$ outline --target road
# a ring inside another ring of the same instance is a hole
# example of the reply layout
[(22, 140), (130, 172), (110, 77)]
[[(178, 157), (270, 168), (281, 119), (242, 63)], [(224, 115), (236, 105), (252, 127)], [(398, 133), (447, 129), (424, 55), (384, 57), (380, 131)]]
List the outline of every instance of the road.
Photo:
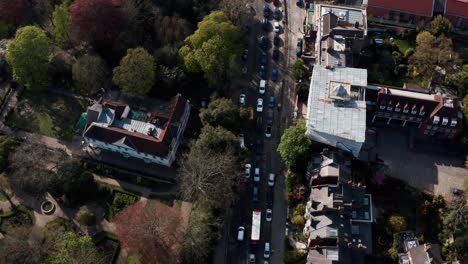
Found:
[[(281, 39), (279, 47), (274, 46), (273, 38), (278, 33), (273, 32), (273, 24), (276, 20), (270, 14), (268, 30), (263, 30), (261, 23), (263, 16), (264, 5), (268, 6), (272, 12), (275, 8), (273, 3), (262, 0), (255, 0), (251, 5), (254, 17), (250, 26), (248, 42), (248, 59), (244, 63), (248, 70), (244, 79), (235, 84), (233, 99), (237, 103), (239, 94), (246, 94), (246, 105), (255, 109), (257, 98), (262, 98), (264, 102), (263, 112), (259, 113), (255, 112), (254, 122), (246, 131), (242, 131), (245, 136), (245, 145), (249, 147), (250, 159), (252, 166), (251, 177), (240, 191), (240, 199), (236, 205), (230, 209), (230, 216), (227, 221), (224, 236), (220, 241), (215, 254), (214, 263), (247, 263), (249, 253), (256, 254), (256, 263), (263, 263), (264, 243), (270, 241), (271, 249), (270, 263), (283, 263), (285, 230), (286, 226), (286, 207), (285, 198), (284, 167), (277, 151), (276, 150), (283, 132), (292, 122), (295, 103), (294, 81), (290, 77), (291, 73), (290, 69), (296, 58), (296, 40), (298, 36), (302, 36), (300, 30), (305, 14), (304, 10), (295, 5), (295, 0), (281, 0), (279, 7), (281, 11), (280, 21), (281, 29), (278, 35)], [(267, 54), (266, 75), (267, 85), (266, 94), (260, 96), (258, 89), (260, 78), (259, 74), (261, 49), (259, 43), (260, 36), (265, 36), (269, 39), (268, 48), (265, 50)], [(261, 238), (258, 244), (250, 244), (250, 234), (253, 208), (261, 209), (262, 213), (261, 230)], [(273, 113), (272, 138), (265, 139), (265, 130), (267, 121), (268, 103), (269, 97), (274, 95), (276, 104), (281, 104), (281, 112), (276, 107), (272, 108)], [(272, 191), (274, 195), (273, 208), (273, 219), (271, 223), (265, 221), (266, 197), (268, 191)], [(237, 230), (238, 226), (244, 226), (246, 231), (244, 242), (237, 242)], [(254, 167), (260, 167), (261, 177), (260, 183), (253, 183)], [(274, 188), (268, 187), (267, 178), (269, 173), (275, 173), (276, 180)], [(259, 186), (259, 203), (252, 202), (252, 192), (255, 185)], [(279, 69), (279, 78), (275, 83), (271, 79), (272, 69)], [(258, 155), (255, 147), (257, 139), (263, 141), (263, 149)], [(274, 48), (279, 48), (280, 55), (278, 60), (273, 60), (272, 55)], [(262, 118), (262, 124), (260, 129), (255, 128), (257, 118)]]

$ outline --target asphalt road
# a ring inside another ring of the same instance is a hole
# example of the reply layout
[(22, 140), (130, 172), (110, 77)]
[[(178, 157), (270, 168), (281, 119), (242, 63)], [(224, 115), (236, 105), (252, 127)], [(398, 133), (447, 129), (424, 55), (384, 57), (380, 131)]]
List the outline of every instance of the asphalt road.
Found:
[[(276, 20), (270, 14), (268, 30), (263, 30), (261, 23), (264, 5), (268, 5), (272, 13), (275, 8), (271, 1), (255, 0), (251, 5), (254, 17), (250, 26), (248, 42), (248, 58), (244, 65), (249, 69), (244, 79), (235, 84), (236, 88), (233, 92), (233, 100), (238, 101), (238, 94), (246, 94), (246, 104), (255, 110), (257, 98), (263, 98), (264, 108), (262, 113), (255, 112), (255, 120), (247, 130), (242, 132), (245, 136), (245, 143), (249, 150), (252, 167), (251, 177), (240, 190), (240, 200), (230, 211), (231, 217), (227, 220), (224, 235), (218, 245), (214, 259), (214, 263), (248, 263), (248, 254), (252, 253), (256, 255), (256, 263), (263, 263), (264, 243), (269, 241), (271, 245), (271, 255), (269, 259), (269, 263), (279, 264), (283, 262), (286, 221), (285, 187), (284, 178), (284, 167), (277, 151), (276, 152), (282, 132), (292, 123), (294, 107), (294, 83), (290, 76), (290, 68), (296, 59), (295, 49), (299, 29), (304, 17), (304, 10), (295, 5), (295, 0), (281, 0), (279, 7), (281, 11), (280, 21), (281, 29), (278, 35), (281, 39), (279, 47), (280, 53), (279, 59), (275, 61), (272, 57), (273, 50), (277, 48), (272, 41), (277, 33), (273, 32), (273, 24)], [(260, 78), (259, 74), (261, 49), (259, 43), (260, 36), (266, 36), (269, 40), (267, 51), (268, 62), (266, 68), (267, 91), (265, 95), (259, 95), (258, 90)], [(253, 208), (261, 209), (262, 215), (260, 242), (256, 244), (250, 244), (250, 236), (252, 212)], [(273, 110), (274, 114), (272, 129), (272, 136), (269, 140), (265, 138), (266, 116), (270, 96), (275, 96), (276, 104), (281, 103), (281, 112), (275, 106)], [(274, 195), (273, 210), (273, 219), (271, 223), (265, 221), (265, 216), (267, 191), (272, 191)], [(237, 230), (238, 226), (244, 226), (246, 230), (244, 242), (237, 242)], [(274, 188), (267, 187), (267, 178), (269, 173), (273, 173), (277, 176)], [(261, 178), (260, 183), (253, 183), (254, 167), (259, 167), (261, 171)], [(252, 202), (252, 192), (255, 185), (259, 187), (259, 202)], [(259, 155), (255, 152), (255, 143), (258, 139), (263, 141), (263, 149)], [(279, 78), (275, 83), (271, 79), (271, 69), (279, 69)], [(255, 123), (258, 117), (262, 119), (262, 129), (255, 129)]]

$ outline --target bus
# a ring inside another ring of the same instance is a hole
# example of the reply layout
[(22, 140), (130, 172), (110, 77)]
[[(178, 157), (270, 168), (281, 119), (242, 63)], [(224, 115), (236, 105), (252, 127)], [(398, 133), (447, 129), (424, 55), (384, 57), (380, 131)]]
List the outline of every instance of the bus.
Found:
[(254, 243), (258, 243), (260, 239), (260, 234), (261, 216), (261, 210), (259, 209), (253, 209), (252, 216), (252, 221), (251, 238), (251, 242)]

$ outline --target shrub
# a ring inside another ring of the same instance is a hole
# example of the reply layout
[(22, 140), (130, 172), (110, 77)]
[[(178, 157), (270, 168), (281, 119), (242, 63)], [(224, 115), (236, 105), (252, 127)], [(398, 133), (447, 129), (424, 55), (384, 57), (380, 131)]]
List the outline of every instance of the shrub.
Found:
[(298, 81), (302, 79), (305, 75), (304, 63), (300, 60), (297, 60), (293, 65), (293, 76), (296, 81)]
[(404, 58), (408, 58), (413, 55), (415, 51), (414, 48), (408, 48), (405, 52), (404, 56), (406, 57)]
[(115, 192), (113, 202), (114, 212), (116, 213), (131, 205), (136, 201), (135, 196), (133, 196), (123, 193), (119, 192)]
[(387, 253), (391, 259), (392, 258), (394, 260), (396, 260), (398, 257), (398, 251), (394, 248), (393, 247), (391, 248), (387, 251)]
[(406, 219), (402, 216), (396, 215), (392, 215), (388, 220), (388, 224), (389, 224), (393, 231), (393, 232), (398, 233), (405, 230), (407, 226)]
[(305, 224), (305, 219), (303, 215), (296, 215), (291, 219), (291, 223), (295, 225), (301, 226)]
[(86, 206), (82, 206), (77, 213), (76, 218), (78, 222), (84, 225), (90, 226), (95, 224), (96, 220), (95, 214)]
[(295, 209), (293, 215), (293, 216), (297, 216), (298, 215), (304, 216), (306, 207), (304, 204), (298, 204)]

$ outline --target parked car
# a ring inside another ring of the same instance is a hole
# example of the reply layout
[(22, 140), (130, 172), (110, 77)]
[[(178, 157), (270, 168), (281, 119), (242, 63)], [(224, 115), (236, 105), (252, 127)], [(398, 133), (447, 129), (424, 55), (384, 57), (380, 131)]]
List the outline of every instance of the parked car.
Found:
[(274, 111), (270, 109), (269, 109), (267, 113), (267, 124), (270, 124), (270, 126), (273, 122)]
[(256, 142), (256, 153), (257, 155), (261, 155), (263, 152), (263, 140), (258, 139)]
[(272, 133), (272, 129), (271, 125), (267, 125), (265, 133), (265, 137), (269, 139), (270, 137), (271, 139)]
[(257, 186), (254, 186), (253, 189), (253, 194), (252, 199), (254, 202), (258, 202), (259, 201), (258, 196), (259, 198), (259, 190)]
[(275, 33), (279, 33), (280, 31), (280, 26), (279, 22), (274, 22), (274, 31)]
[(268, 180), (268, 186), (273, 187), (275, 182), (275, 174), (273, 173), (269, 173)]
[(207, 108), (208, 103), (208, 99), (204, 97), (205, 98), (201, 98), (201, 108)]
[(259, 92), (261, 95), (265, 94), (266, 90), (266, 80), (260, 80), (259, 85)]
[(261, 65), (259, 70), (259, 74), (261, 78), (265, 78), (266, 74), (266, 70), (265, 66)]
[(262, 29), (266, 31), (267, 29), (268, 31), (268, 25), (269, 23), (267, 19), (265, 18), (263, 18), (262, 21)]
[(273, 18), (277, 20), (279, 20), (281, 14), (281, 10), (279, 8), (275, 8), (274, 12), (273, 13)]
[(239, 134), (240, 148), (242, 149), (246, 149), (245, 144), (244, 136), (241, 132), (241, 134)]
[(245, 106), (246, 100), (246, 95), (244, 94), (240, 94), (239, 99), (239, 103), (241, 106)]
[(248, 163), (246, 164), (245, 165), (245, 175), (248, 180), (250, 177), (251, 169), (251, 165), (252, 164)]
[(272, 75), (271, 76), (272, 81), (277, 81), (278, 77), (278, 71), (277, 69), (273, 69), (272, 71)]
[(267, 222), (271, 222), (272, 220), (272, 209), (266, 209), (266, 212), (265, 217)]
[(259, 42), (262, 49), (266, 50), (268, 47), (268, 38), (266, 36), (262, 36), (261, 38), (260, 36)]
[(264, 17), (267, 18), (269, 17), (270, 13), (271, 12), (269, 7), (266, 5), (264, 7), (263, 14), (264, 12)]
[(262, 129), (263, 121), (261, 116), (259, 116), (258, 118), (257, 116), (256, 123), (255, 127), (257, 132), (260, 133), (261, 133)]
[(273, 109), (275, 106), (275, 98), (274, 96), (270, 96), (269, 101), (268, 107), (271, 109)]
[(273, 52), (272, 57), (274, 60), (278, 60), (279, 59), (279, 55), (280, 55), (279, 49), (274, 49)]
[(244, 240), (245, 228), (246, 227), (240, 226), (238, 228), (238, 234), (237, 239), (238, 241), (242, 241)]
[(255, 264), (256, 263), (255, 259), (255, 255), (253, 254), (249, 254), (249, 264)]
[(302, 54), (302, 38), (297, 38), (297, 42), (296, 53), (297, 56), (301, 56)]
[(257, 109), (256, 107), (257, 112), (263, 112), (263, 100), (262, 98), (258, 98), (257, 101)]
[(273, 206), (273, 194), (272, 190), (269, 190), (268, 192), (267, 190), (266, 203), (268, 206)]
[(281, 38), (277, 35), (276, 34), (273, 41), (275, 46), (279, 46), (281, 42)]
[(262, 65), (266, 65), (268, 61), (266, 60), (268, 60), (267, 55), (265, 52), (262, 52), (260, 56), (260, 64)]
[(270, 256), (270, 243), (268, 242), (266, 242), (264, 248), (264, 258), (267, 258), (267, 260)]
[(273, 0), (274, 7), (275, 6), (279, 6), (280, 5), (280, 1), (278, 0)]
[(260, 168), (256, 167), (254, 171), (254, 182), (260, 182)]
[(244, 49), (243, 54), (242, 56), (243, 60), (247, 60), (248, 58), (248, 49)]
[(303, 3), (302, 0), (296, 0), (296, 5), (300, 7), (302, 7)]

